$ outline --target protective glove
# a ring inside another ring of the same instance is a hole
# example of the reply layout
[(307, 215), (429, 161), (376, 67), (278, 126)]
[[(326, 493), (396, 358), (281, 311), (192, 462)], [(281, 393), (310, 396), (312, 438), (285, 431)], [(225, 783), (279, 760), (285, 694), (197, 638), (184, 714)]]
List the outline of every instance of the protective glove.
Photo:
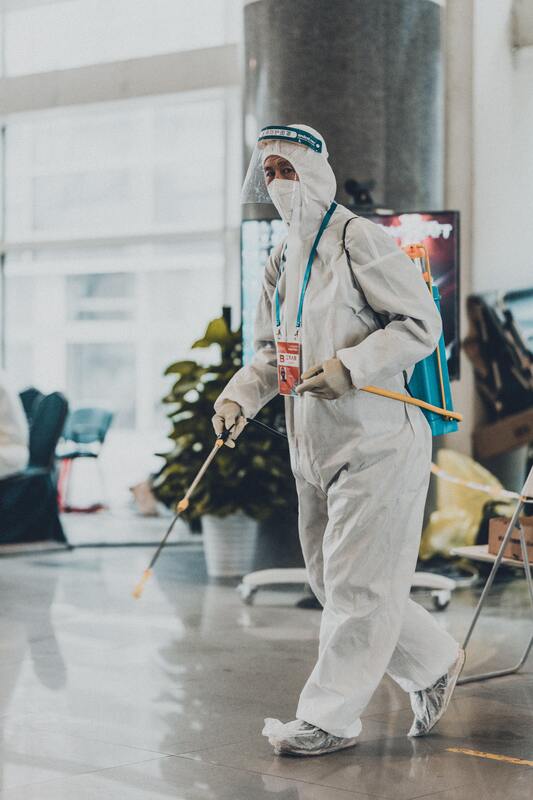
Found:
[(212, 417), (212, 423), (217, 436), (223, 433), (224, 429), (231, 429), (231, 432), (225, 442), (228, 447), (235, 448), (235, 441), (247, 424), (243, 410), (239, 404), (230, 400), (225, 400), (222, 404), (217, 414)]
[(296, 388), (296, 392), (299, 396), (309, 391), (314, 396), (324, 399), (336, 399), (340, 397), (349, 390), (353, 388), (350, 372), (338, 358), (332, 358), (324, 362), (320, 365), (313, 367), (304, 372), (302, 376), (302, 382)]

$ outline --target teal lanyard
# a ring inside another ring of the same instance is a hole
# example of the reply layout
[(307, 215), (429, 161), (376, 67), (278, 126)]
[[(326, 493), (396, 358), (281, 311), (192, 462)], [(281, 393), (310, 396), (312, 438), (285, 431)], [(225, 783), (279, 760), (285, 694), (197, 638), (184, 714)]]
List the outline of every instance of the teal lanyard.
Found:
[[(337, 202), (333, 201), (323, 219), (312, 246), (308, 259), (300, 294), (296, 324), (297, 331), (301, 327), (303, 310), (303, 306), (305, 295), (310, 278), (313, 263), (321, 237), (329, 222), (337, 206)], [(277, 280), (275, 292), (276, 325), (279, 330), (281, 324), (281, 315), (278, 286), (280, 277), (284, 270), (283, 265)], [(285, 261), (285, 248), (282, 257), (282, 265)]]

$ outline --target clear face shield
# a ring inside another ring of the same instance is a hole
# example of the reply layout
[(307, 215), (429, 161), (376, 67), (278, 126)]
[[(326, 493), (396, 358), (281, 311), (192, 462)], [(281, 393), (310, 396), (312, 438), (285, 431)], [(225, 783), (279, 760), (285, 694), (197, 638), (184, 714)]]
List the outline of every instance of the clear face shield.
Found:
[(294, 126), (269, 126), (261, 130), (244, 180), (241, 195), (241, 203), (274, 203), (278, 208), (278, 197), (286, 197), (281, 205), (289, 207), (289, 195), (295, 196), (300, 190), (297, 178), (297, 163), (307, 148), (319, 154), (322, 150), (322, 141), (310, 133)]

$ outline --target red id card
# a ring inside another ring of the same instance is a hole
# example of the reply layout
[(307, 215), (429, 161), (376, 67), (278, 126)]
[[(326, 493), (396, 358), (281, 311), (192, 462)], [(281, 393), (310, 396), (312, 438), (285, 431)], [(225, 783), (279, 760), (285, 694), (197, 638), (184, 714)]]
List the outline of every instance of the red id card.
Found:
[(300, 356), (300, 343), (293, 341), (282, 341), (276, 341), (277, 352), (278, 383), (280, 395), (296, 395), (296, 387), (300, 382), (301, 375)]

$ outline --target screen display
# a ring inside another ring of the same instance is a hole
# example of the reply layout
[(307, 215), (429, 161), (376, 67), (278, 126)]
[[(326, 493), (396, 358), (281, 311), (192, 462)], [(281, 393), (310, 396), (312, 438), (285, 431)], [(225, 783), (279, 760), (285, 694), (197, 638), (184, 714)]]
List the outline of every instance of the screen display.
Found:
[(459, 346), (460, 342), (459, 319), (459, 213), (452, 211), (440, 212), (415, 212), (381, 215), (365, 215), (395, 239), (398, 245), (402, 247), (409, 244), (418, 243), (424, 244), (428, 252), (434, 284), (439, 288), (441, 312), (450, 379), (459, 379)]
[[(445, 341), (450, 379), (459, 379), (459, 213), (452, 211), (436, 212), (412, 212), (388, 214), (370, 214), (364, 215), (377, 224), (401, 246), (414, 243), (423, 243), (428, 251), (434, 283), (439, 289)], [(243, 352), (244, 364), (253, 356), (253, 325), (257, 303), (259, 299), (264, 266), (271, 250), (286, 234), (286, 226), (281, 220), (261, 221), (242, 222), (242, 292)]]
[(255, 315), (261, 291), (263, 274), (266, 262), (272, 249), (283, 239), (287, 232), (286, 224), (280, 220), (258, 221), (251, 220), (242, 222), (241, 235), (241, 294), (243, 349), (243, 363), (248, 363), (253, 355), (253, 334)]

